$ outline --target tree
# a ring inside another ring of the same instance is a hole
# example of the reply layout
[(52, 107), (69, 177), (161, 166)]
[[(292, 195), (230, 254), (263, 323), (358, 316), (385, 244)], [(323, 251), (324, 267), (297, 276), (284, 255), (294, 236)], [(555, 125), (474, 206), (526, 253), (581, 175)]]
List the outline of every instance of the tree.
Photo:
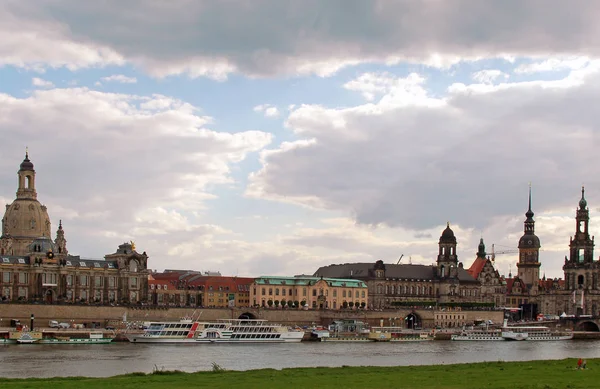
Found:
[(300, 302), (297, 300), (295, 300), (294, 303), (295, 307), (298, 307), (296, 308), (300, 307)]
[(275, 307), (277, 308), (279, 306), (280, 302), (279, 300), (275, 300), (274, 303)]
[(302, 300), (300, 304), (301, 304), (302, 307), (306, 306), (307, 302), (304, 300)]
[[(294, 306), (294, 302), (292, 300), (288, 300), (287, 303), (288, 307), (291, 308)], [(296, 303), (297, 305), (297, 302)]]
[(366, 306), (366, 302), (363, 301), (361, 304), (361, 308), (363, 308), (363, 310)]
[(348, 302), (344, 301), (343, 303), (343, 307), (344, 309), (348, 308)]
[(353, 308), (354, 304), (355, 303), (351, 301), (351, 302), (348, 303), (348, 306), (351, 308)]
[(272, 307), (273, 303), (273, 300), (269, 299), (267, 302), (268, 306), (271, 307)]
[(287, 303), (286, 299), (282, 298), (280, 302), (280, 303), (283, 309), (284, 308), (285, 308), (287, 304)]

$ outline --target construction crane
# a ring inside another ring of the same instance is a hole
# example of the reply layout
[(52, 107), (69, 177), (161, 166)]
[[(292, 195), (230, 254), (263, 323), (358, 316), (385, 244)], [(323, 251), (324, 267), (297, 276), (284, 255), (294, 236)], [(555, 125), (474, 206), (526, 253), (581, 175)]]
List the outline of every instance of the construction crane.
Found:
[(513, 254), (518, 254), (520, 250), (516, 249), (508, 249), (499, 251), (495, 251), (495, 244), (492, 244), (491, 257), (491, 261), (493, 262), (495, 261), (495, 257), (496, 255)]
[[(491, 254), (491, 261), (495, 261), (495, 257), (496, 255), (513, 254), (517, 254), (519, 253), (519, 249), (507, 249), (499, 251), (495, 251), (495, 246), (496, 245), (492, 244), (492, 250), (490, 254)], [(543, 251), (544, 250), (540, 248), (539, 251)]]
[(398, 258), (397, 264), (400, 264), (401, 259), (403, 258), (404, 254), (402, 254), (399, 259)]

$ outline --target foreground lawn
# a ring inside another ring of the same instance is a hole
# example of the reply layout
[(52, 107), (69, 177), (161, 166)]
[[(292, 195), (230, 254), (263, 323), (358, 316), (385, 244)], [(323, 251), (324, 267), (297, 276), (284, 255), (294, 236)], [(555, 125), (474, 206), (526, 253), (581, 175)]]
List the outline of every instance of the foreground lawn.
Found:
[(136, 388), (151, 389), (186, 388), (283, 388), (287, 389), (304, 388), (452, 388), (460, 389), (505, 388), (529, 388), (544, 389), (567, 388), (600, 388), (600, 359), (591, 359), (587, 361), (588, 370), (577, 370), (574, 358), (556, 361), (496, 362), (469, 364), (422, 366), (388, 367), (299, 368), (278, 370), (266, 369), (241, 372), (235, 371), (217, 371), (190, 373), (159, 371), (148, 374), (139, 373), (105, 378), (85, 378), (81, 377), (40, 379), (0, 379), (0, 388), (5, 389), (19, 388), (58, 388), (62, 389), (79, 388), (91, 389), (100, 388), (116, 388), (121, 389)]

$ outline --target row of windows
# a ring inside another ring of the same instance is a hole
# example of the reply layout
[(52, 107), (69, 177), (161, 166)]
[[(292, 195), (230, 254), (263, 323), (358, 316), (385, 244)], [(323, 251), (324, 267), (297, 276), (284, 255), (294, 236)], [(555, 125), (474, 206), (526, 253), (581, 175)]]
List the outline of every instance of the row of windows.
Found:
[[(25, 284), (29, 283), (29, 274), (22, 272), (15, 273), (7, 272), (2, 272), (2, 281), (4, 284), (8, 284), (12, 283), (12, 276), (15, 275), (15, 283), (21, 284)], [(78, 275), (79, 285), (84, 286), (90, 286), (92, 282), (95, 287), (102, 287), (105, 281), (103, 276)], [(42, 284), (57, 284), (59, 278), (57, 273), (44, 273), (42, 276)], [(108, 281), (108, 288), (114, 288), (118, 284), (117, 277), (105, 277)], [(66, 275), (66, 282), (67, 286), (72, 286), (77, 279), (77, 276), (71, 275)], [(138, 287), (138, 279), (132, 276), (129, 280), (129, 286), (133, 288)]]
[[(276, 296), (286, 296), (286, 292), (289, 296), (298, 295), (298, 290), (296, 289), (289, 288), (289, 290), (284, 288), (268, 288), (268, 295), (271, 296), (275, 295)], [(322, 288), (317, 291), (317, 289), (312, 289), (312, 296), (316, 297), (318, 292), (322, 296), (329, 296), (329, 290), (325, 290)], [(343, 289), (341, 293), (342, 297), (352, 297), (352, 290), (347, 290)], [(360, 297), (365, 298), (366, 295), (364, 290), (361, 291), (357, 290), (355, 292), (355, 297), (358, 298)], [(338, 289), (333, 289), (332, 293), (333, 297), (338, 297)], [(302, 290), (302, 296), (305, 297), (307, 296), (307, 289), (305, 286)], [(263, 287), (261, 291), (262, 296), (267, 295), (267, 289)], [(256, 288), (254, 292), (256, 295)]]

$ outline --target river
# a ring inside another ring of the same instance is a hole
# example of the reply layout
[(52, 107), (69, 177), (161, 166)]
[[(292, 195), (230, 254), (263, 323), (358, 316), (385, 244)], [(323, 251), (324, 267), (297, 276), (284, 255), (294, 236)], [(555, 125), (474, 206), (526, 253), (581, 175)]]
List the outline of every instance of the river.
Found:
[(211, 369), (213, 361), (225, 369), (240, 370), (274, 368), (333, 366), (384, 366), (461, 363), (487, 361), (520, 361), (544, 359), (580, 358), (600, 358), (600, 341), (581, 341), (574, 340), (553, 342), (468, 342), (436, 341), (392, 343), (332, 343), (306, 342), (290, 344), (189, 344), (173, 345), (117, 343), (102, 345), (0, 345), (0, 376), (15, 378), (35, 377), (76, 376), (103, 377), (135, 372), (150, 372), (154, 369), (175, 369), (191, 372)]

